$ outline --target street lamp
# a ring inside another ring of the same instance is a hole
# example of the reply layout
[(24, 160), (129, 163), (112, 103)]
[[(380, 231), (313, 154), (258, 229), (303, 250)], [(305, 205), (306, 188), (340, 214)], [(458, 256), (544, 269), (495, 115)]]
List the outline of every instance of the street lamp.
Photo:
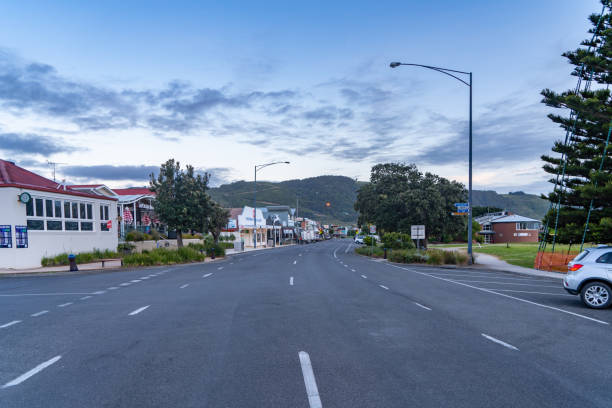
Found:
[(254, 196), (254, 211), (253, 215), (254, 223), (254, 247), (255, 249), (257, 244), (256, 223), (256, 211), (257, 207), (256, 198), (257, 189), (256, 191), (257, 173), (258, 171), (266, 167), (277, 164), (290, 164), (290, 161), (278, 161), (276, 162), (272, 162), (264, 164), (254, 166), (254, 183), (255, 187)]
[[(422, 67), (433, 70), (447, 75), (456, 79), (469, 87), (469, 177), (468, 200), (468, 248), (469, 264), (473, 264), (472, 239), (472, 72), (468, 72), (460, 71), (438, 67), (411, 63), (391, 62), (389, 67), (394, 68), (401, 66), (401, 65)], [(469, 75), (469, 82), (467, 82), (454, 74)]]

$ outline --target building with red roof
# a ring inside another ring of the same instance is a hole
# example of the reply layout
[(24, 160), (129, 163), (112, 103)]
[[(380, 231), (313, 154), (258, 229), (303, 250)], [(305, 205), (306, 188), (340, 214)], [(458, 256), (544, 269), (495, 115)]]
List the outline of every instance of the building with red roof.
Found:
[(79, 189), (53, 181), (23, 168), (12, 162), (0, 159), (0, 247), (0, 268), (23, 268), (40, 267), (42, 257), (50, 257), (63, 253), (87, 252), (96, 249), (116, 250), (118, 242), (117, 215), (117, 196), (104, 194), (93, 186), (83, 186)]

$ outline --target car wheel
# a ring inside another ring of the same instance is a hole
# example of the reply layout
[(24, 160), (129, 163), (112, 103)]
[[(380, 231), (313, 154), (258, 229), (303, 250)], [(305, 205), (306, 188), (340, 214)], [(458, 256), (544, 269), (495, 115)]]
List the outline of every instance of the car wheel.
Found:
[(590, 282), (583, 287), (581, 291), (581, 298), (585, 305), (591, 308), (599, 309), (603, 309), (609, 307), (612, 302), (612, 290), (608, 284), (601, 282)]

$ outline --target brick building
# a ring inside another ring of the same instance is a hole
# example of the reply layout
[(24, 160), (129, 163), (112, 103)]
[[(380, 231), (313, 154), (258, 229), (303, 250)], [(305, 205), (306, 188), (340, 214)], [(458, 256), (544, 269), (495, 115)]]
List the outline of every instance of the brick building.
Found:
[(481, 225), (482, 229), (479, 233), (484, 239), (485, 243), (511, 243), (538, 242), (538, 236), (541, 222), (537, 220), (511, 213), (506, 211), (488, 214), (474, 219)]

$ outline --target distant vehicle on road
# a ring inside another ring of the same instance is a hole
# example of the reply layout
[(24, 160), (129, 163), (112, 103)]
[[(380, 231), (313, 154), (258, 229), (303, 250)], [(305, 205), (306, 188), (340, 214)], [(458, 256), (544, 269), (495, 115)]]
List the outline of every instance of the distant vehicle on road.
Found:
[(357, 244), (364, 244), (364, 236), (362, 235), (356, 235), (354, 239), (354, 242)]
[(575, 257), (572, 261), (568, 263), (568, 273), (562, 282), (564, 287), (570, 294), (579, 295), (586, 306), (596, 309), (603, 309), (609, 307), (612, 303), (612, 246), (599, 246), (601, 247), (588, 248)]

